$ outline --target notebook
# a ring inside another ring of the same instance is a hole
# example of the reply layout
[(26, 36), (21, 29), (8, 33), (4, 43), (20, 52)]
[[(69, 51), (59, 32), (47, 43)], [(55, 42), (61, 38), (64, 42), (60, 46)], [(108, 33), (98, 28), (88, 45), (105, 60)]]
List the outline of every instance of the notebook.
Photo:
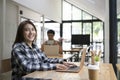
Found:
[(86, 53), (86, 48), (83, 48), (81, 52), (82, 52), (81, 55), (82, 53), (80, 64), (79, 66), (74, 66), (67, 68), (69, 69), (63, 70), (57, 70), (55, 71), (62, 72), (72, 72), (76, 73), (80, 71), (82, 68), (84, 64)]
[(48, 56), (59, 56), (59, 45), (44, 45), (44, 53)]

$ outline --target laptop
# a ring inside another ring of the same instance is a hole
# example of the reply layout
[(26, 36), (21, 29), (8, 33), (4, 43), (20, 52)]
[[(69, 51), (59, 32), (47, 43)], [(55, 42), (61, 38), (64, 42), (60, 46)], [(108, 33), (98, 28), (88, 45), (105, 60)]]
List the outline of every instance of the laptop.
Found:
[(80, 71), (84, 65), (86, 53), (86, 48), (83, 48), (81, 51), (82, 56), (81, 57), (80, 65), (78, 66), (74, 66), (67, 68), (69, 69), (63, 70), (57, 70), (55, 71), (62, 72), (71, 72), (76, 73)]
[(59, 56), (59, 45), (44, 45), (44, 53), (48, 56)]
[(27, 77), (24, 77), (16, 79), (19, 80), (53, 80), (51, 79), (38, 78)]

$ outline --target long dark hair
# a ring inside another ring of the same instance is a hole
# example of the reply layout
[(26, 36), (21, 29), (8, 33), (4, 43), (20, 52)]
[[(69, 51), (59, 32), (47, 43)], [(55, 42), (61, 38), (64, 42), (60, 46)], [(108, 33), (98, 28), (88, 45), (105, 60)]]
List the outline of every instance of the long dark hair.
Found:
[[(25, 40), (24, 37), (24, 33), (23, 35), (24, 29), (24, 28), (27, 24), (31, 24), (34, 28), (36, 32), (37, 33), (36, 27), (35, 26), (31, 21), (27, 20), (26, 20), (22, 22), (21, 22), (18, 27), (16, 36), (13, 46), (15, 43), (19, 43), (24, 41)], [(36, 35), (35, 39), (36, 41), (37, 34)]]

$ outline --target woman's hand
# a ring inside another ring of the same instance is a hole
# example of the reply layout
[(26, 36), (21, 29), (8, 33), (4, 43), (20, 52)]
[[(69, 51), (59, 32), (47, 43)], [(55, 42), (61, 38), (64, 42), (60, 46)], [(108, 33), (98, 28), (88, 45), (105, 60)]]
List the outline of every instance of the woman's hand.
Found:
[(68, 67), (74, 66), (78, 66), (73, 63), (63, 62), (64, 65)]
[(78, 66), (73, 63), (63, 62), (63, 64), (56, 64), (57, 71), (58, 70), (62, 70), (69, 69), (67, 68), (74, 66)]
[(63, 64), (56, 64), (57, 71), (58, 70), (64, 70), (69, 68), (65, 65)]

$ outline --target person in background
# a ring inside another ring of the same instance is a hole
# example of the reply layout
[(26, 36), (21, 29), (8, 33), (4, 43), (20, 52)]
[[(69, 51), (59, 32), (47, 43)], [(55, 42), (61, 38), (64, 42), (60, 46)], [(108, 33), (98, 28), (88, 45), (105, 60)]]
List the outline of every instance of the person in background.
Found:
[(41, 46), (41, 50), (44, 51), (44, 45), (59, 45), (59, 54), (62, 54), (62, 46), (61, 46), (59, 41), (57, 41), (54, 39), (55, 31), (51, 29), (47, 31), (48, 40), (44, 42)]
[(21, 77), (25, 75), (34, 71), (43, 71), (50, 70), (63, 69), (67, 69), (70, 65), (74, 65), (75, 64), (68, 63), (64, 61), (64, 59), (53, 58), (49, 58), (43, 53), (41, 51), (37, 46), (35, 43), (36, 38), (37, 34), (37, 31), (35, 26), (31, 21), (27, 20), (22, 22), (21, 22), (18, 27), (17, 31), (16, 38), (13, 44), (11, 54), (12, 74), (12, 79), (10, 80), (21, 80)]

